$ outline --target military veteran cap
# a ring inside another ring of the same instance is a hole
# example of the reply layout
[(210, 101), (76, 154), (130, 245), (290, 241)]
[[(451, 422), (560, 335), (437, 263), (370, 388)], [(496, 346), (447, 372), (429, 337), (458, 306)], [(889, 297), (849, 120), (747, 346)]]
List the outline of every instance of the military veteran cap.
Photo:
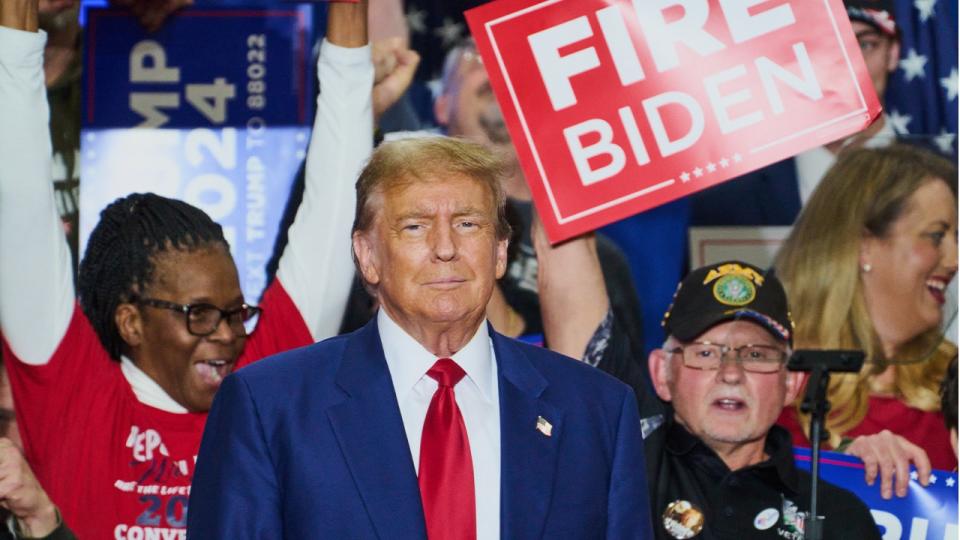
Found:
[(895, 21), (892, 0), (844, 0), (844, 4), (849, 18), (853, 21), (860, 21), (872, 25), (885, 34), (893, 37), (897, 37), (897, 27)]
[(683, 341), (692, 341), (710, 328), (722, 322), (735, 319), (748, 319), (761, 325), (777, 338), (792, 345), (793, 324), (783, 286), (773, 274), (765, 275), (762, 270), (745, 262), (728, 261), (695, 269), (684, 278), (678, 286), (671, 305), (663, 318), (662, 325), (667, 333)]

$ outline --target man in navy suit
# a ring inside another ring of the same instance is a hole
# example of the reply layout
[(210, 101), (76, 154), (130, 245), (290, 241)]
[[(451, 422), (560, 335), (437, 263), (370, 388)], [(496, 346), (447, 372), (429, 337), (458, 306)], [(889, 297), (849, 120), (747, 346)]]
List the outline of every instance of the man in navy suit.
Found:
[[(496, 280), (505, 272), (508, 231), (500, 163), (481, 145), (443, 137), (388, 142), (376, 151), (357, 182), (357, 208), (353, 230), (353, 257), (366, 284), (381, 305), (376, 318), (358, 331), (270, 358), (236, 372), (223, 382), (208, 417), (192, 487), (188, 526), (191, 539), (350, 538), (457, 540), (500, 538), (531, 539), (650, 538), (651, 531), (637, 403), (629, 388), (598, 370), (544, 349), (530, 346), (497, 334), (485, 321), (485, 310)], [(356, 4), (333, 4), (330, 9), (349, 9)]]

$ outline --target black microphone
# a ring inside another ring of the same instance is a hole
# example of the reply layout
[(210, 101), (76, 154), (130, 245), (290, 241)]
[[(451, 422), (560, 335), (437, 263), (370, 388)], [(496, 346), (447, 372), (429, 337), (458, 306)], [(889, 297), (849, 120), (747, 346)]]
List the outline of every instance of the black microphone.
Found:
[(822, 540), (824, 530), (824, 517), (819, 515), (818, 508), (819, 466), (821, 441), (829, 437), (823, 426), (830, 405), (827, 398), (827, 390), (829, 385), (830, 373), (844, 373), (859, 372), (864, 362), (865, 355), (863, 351), (855, 350), (795, 350), (788, 361), (787, 369), (793, 371), (811, 372), (805, 395), (801, 405), (801, 410), (811, 415), (810, 435), (811, 445), (811, 485), (809, 514), (804, 518), (805, 537), (809, 540)]
[(858, 350), (827, 350), (801, 349), (793, 352), (787, 364), (787, 370), (794, 371), (812, 372), (819, 368), (823, 371), (841, 373), (859, 372), (864, 362), (865, 352)]

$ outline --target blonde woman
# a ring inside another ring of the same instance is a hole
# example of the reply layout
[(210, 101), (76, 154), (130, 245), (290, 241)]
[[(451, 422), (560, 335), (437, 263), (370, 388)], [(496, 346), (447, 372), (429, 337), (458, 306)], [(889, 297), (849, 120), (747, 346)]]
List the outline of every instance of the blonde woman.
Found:
[[(798, 219), (774, 266), (784, 284), (794, 310), (796, 348), (852, 348), (865, 350), (867, 360), (860, 374), (833, 375), (828, 393), (832, 406), (825, 425), (830, 434), (829, 447), (862, 457), (866, 465), (868, 483), (881, 475), (881, 496), (891, 497), (894, 477), (898, 496), (906, 495), (909, 463), (915, 464), (924, 480), (930, 467), (952, 470), (957, 465), (939, 409), (938, 390), (950, 361), (958, 353), (955, 345), (944, 340), (939, 330), (945, 300), (943, 292), (957, 271), (957, 170), (951, 163), (930, 153), (903, 145), (880, 149), (860, 149), (844, 154), (823, 180)], [(794, 407), (787, 407), (780, 421), (793, 432), (795, 444), (808, 446), (809, 418)]]

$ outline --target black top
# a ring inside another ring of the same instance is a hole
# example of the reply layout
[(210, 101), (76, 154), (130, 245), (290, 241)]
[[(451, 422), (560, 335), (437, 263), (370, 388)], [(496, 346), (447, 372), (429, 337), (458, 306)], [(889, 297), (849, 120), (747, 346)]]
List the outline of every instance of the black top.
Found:
[[(770, 458), (758, 464), (733, 471), (709, 448), (678, 424), (668, 420), (645, 440), (646, 455), (656, 536), (660, 539), (674, 538), (665, 528), (664, 511), (673, 501), (687, 501), (702, 510), (704, 521), (698, 539), (765, 539), (782, 538), (799, 540), (803, 538), (803, 515), (809, 508), (810, 474), (796, 469), (789, 432), (778, 426), (773, 426), (767, 436), (765, 450)], [(821, 480), (818, 503), (821, 514), (825, 516), (824, 539), (880, 539), (879, 531), (866, 505), (850, 492)]]
[[(657, 398), (651, 387), (646, 367), (635, 360), (625, 337), (613, 324), (607, 350), (597, 366), (633, 386), (638, 398), (655, 534), (657, 539), (685, 538), (680, 521), (687, 502), (696, 508), (686, 516), (702, 514), (702, 528), (695, 540), (803, 539), (801, 512), (809, 510), (810, 474), (796, 468), (789, 432), (774, 424), (766, 437), (765, 451), (769, 460), (732, 472), (715, 452), (673, 420), (673, 408)], [(817, 510), (825, 516), (823, 539), (880, 539), (879, 531), (866, 505), (852, 493), (821, 480)], [(673, 524), (664, 519), (665, 514), (673, 516)], [(684, 501), (674, 505), (672, 515), (667, 506), (679, 501)], [(673, 525), (676, 536), (665, 528)]]

